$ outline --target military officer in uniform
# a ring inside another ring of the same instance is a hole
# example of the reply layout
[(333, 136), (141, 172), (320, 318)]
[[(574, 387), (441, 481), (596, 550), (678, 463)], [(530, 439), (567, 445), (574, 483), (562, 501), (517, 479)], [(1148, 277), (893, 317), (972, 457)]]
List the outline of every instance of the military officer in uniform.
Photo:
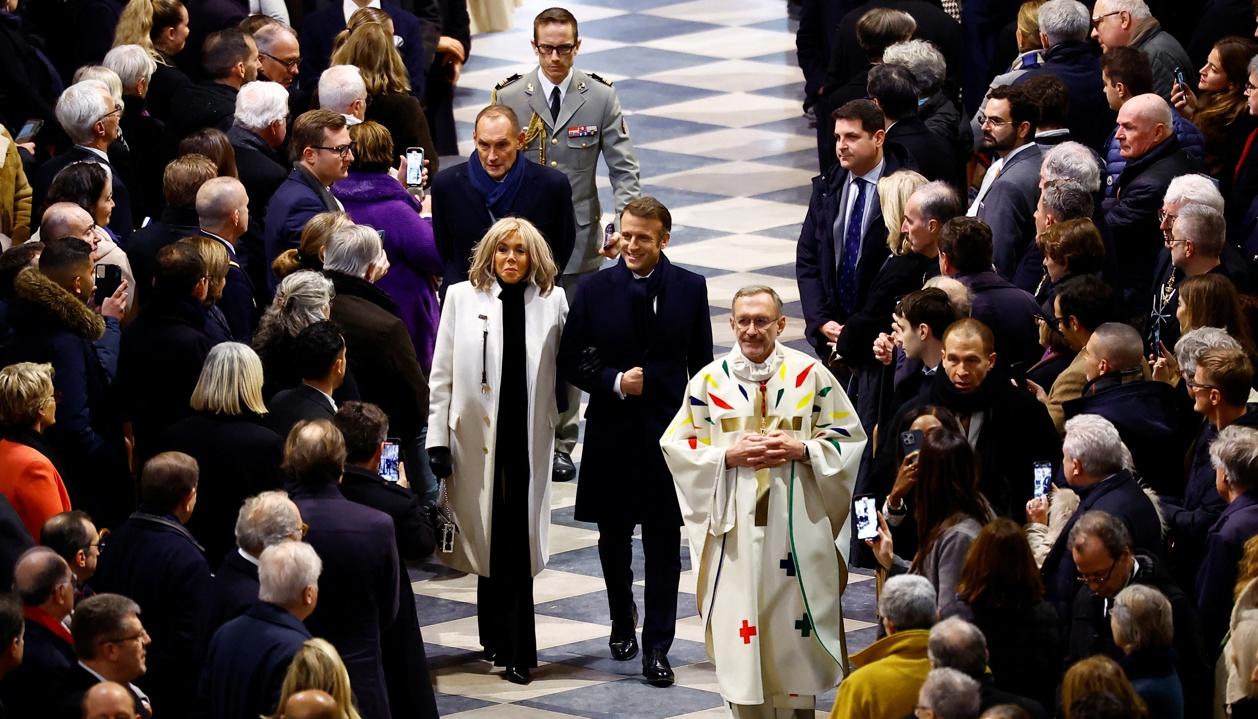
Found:
[[(539, 66), (523, 76), (513, 75), (496, 86), (492, 101), (512, 108), (526, 128), (525, 157), (563, 172), (570, 182), (576, 221), (576, 245), (559, 281), (572, 305), (578, 283), (598, 270), (604, 257), (616, 257), (616, 242), (606, 242), (595, 180), (599, 153), (603, 155), (614, 192), (617, 218), (627, 203), (640, 195), (639, 167), (616, 94), (610, 82), (572, 67), (580, 47), (577, 20), (564, 8), (549, 8), (536, 15), (532, 44)], [(553, 473), (555, 481), (569, 481), (577, 475), (570, 456), (577, 440), (580, 391), (570, 386), (567, 411), (558, 419)]]

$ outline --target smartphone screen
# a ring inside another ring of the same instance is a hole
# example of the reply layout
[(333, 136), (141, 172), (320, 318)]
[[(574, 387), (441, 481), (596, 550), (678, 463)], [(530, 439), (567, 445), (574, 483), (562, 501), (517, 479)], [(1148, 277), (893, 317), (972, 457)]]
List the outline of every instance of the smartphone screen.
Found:
[(1049, 493), (1053, 475), (1052, 465), (1047, 462), (1037, 462), (1033, 465), (1034, 469), (1034, 496), (1037, 497), (1045, 496)]
[(378, 471), (380, 476), (387, 481), (396, 483), (400, 480), (399, 455), (399, 444), (394, 440), (390, 439), (384, 443), (381, 453), (381, 458)]
[(876, 501), (873, 496), (865, 495), (856, 498), (854, 503), (856, 519), (857, 538), (863, 540), (877, 538), (879, 529), (877, 515)]
[(406, 183), (409, 186), (421, 186), (423, 183), (422, 174), (423, 170), (424, 150), (420, 147), (408, 147), (406, 151), (407, 168)]
[(16, 139), (16, 143), (24, 143), (33, 141), (35, 137), (42, 127), (43, 121), (39, 119), (29, 119), (22, 127)]
[(95, 286), (94, 299), (97, 305), (101, 304), (116, 292), (122, 280), (121, 268), (115, 265), (100, 264), (95, 266)]
[(615, 238), (615, 227), (614, 223), (608, 223), (604, 229), (604, 233), (603, 246), (604, 250), (609, 250), (614, 246)]

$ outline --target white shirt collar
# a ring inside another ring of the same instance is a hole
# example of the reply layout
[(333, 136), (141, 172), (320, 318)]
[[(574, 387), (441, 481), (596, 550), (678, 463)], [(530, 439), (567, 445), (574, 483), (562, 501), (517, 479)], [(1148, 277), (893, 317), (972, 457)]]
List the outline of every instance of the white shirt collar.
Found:
[(338, 407), (337, 404), (332, 396), (324, 392), (318, 388), (306, 383), (306, 386), (314, 389), (326, 399), (330, 405), (334, 413), (338, 411)]
[[(86, 671), (103, 682), (107, 682), (112, 681), (97, 672), (80, 660), (77, 664)], [(134, 684), (128, 682), (127, 686), (135, 696), (139, 697), (143, 701), (149, 701), (149, 697)]]
[(849, 184), (858, 178), (864, 180), (875, 188), (879, 179), (880, 179), (885, 168), (885, 156), (867, 173), (860, 176), (856, 176), (849, 173), (848, 180)]
[(347, 126), (354, 126), (362, 123), (364, 121), (353, 115), (342, 113), (342, 115), (346, 120)]
[(558, 85), (549, 81), (545, 74), (538, 67), (537, 74), (544, 101), (549, 106), (550, 96), (553, 88), (558, 87), (560, 91), (560, 99), (561, 105), (571, 84), (572, 74), (572, 69)]
[(259, 560), (251, 555), (243, 549), (238, 547), (237, 551), (240, 556), (255, 566), (259, 566)]
[(108, 164), (109, 160), (107, 153), (96, 148), (84, 145), (79, 145), (80, 148), (89, 151), (103, 160)]
[[(347, 25), (351, 17), (360, 7), (352, 0), (343, 0), (343, 12), (345, 21)], [(381, 8), (381, 4), (380, 0), (373, 0), (363, 7), (367, 7), (379, 9)]]
[(1029, 148), (1036, 146), (1034, 139), (1033, 137), (1032, 140), (1011, 150), (1002, 160), (1002, 164), (1007, 164), (1017, 154)]

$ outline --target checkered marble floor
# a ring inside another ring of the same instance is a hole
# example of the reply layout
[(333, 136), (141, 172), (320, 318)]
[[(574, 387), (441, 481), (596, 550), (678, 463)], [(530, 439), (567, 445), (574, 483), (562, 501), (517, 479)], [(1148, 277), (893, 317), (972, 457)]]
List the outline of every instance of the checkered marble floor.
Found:
[[(806, 352), (794, 265), (794, 250), (815, 170), (815, 137), (801, 113), (803, 78), (794, 58), (794, 35), (783, 0), (586, 0), (565, 6), (579, 19), (582, 47), (576, 66), (614, 81), (641, 166), (643, 192), (657, 197), (671, 209), (674, 222), (669, 259), (706, 277), (717, 353), (732, 345), (728, 300), (741, 285), (768, 284), (781, 294), (790, 318), (783, 340)], [(534, 584), (540, 666), (527, 687), (508, 683), (480, 657), (475, 615), (475, 577), (457, 575), (437, 565), (413, 566), (411, 576), (442, 716), (460, 719), (602, 717), (641, 719), (724, 717), (714, 670), (704, 653), (702, 628), (695, 607), (695, 580), (686, 546), (679, 548), (683, 564), (676, 639), (669, 656), (677, 677), (676, 686), (662, 691), (642, 681), (639, 660), (613, 662), (606, 647), (610, 624), (598, 557), (596, 528), (573, 520), (576, 483), (554, 485), (550, 563)], [(517, 13), (512, 31), (477, 36), (457, 94), (455, 114), (464, 155), (471, 153), (471, 122), (500, 79), (535, 66), (529, 43), (532, 17), (554, 0), (527, 0)], [(853, 573), (844, 601), (850, 651), (862, 648), (874, 639), (872, 576)], [(604, 208), (614, 207), (602, 163), (599, 184)], [(635, 576), (642, 577), (641, 544), (635, 539)], [(819, 699), (819, 715), (824, 716), (833, 700), (833, 692)], [(641, 580), (634, 591), (642, 607)]]

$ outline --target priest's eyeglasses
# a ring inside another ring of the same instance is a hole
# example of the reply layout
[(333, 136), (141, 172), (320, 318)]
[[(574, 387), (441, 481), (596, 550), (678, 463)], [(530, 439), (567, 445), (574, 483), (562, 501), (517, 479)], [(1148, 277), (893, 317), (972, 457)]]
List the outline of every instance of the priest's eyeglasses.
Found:
[(574, 50), (576, 46), (572, 44), (552, 45), (546, 44), (535, 44), (534, 46), (539, 53), (544, 56), (548, 56), (556, 52), (560, 57), (565, 57), (571, 54)]
[(735, 320), (735, 324), (739, 329), (744, 330), (748, 329), (754, 326), (757, 330), (762, 331), (778, 321), (779, 317), (771, 319), (762, 317), (749, 318), (751, 317), (742, 317)]

